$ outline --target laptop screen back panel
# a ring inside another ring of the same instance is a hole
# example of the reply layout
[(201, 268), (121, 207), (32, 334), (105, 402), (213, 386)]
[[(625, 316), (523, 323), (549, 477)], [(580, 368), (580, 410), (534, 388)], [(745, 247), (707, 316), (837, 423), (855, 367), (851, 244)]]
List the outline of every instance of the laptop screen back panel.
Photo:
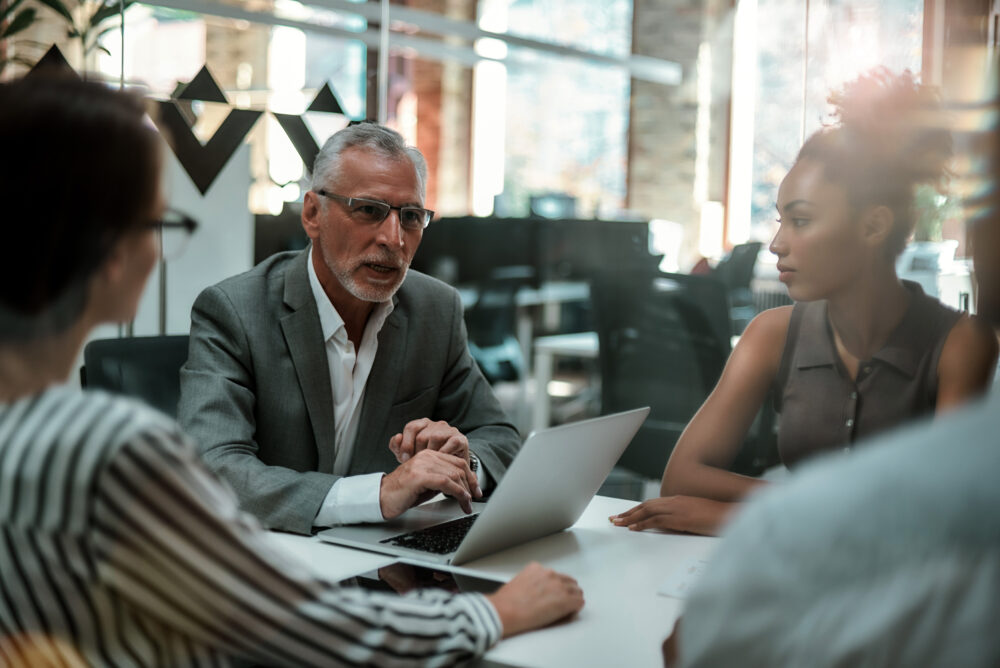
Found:
[(551, 534), (569, 527), (578, 519), (648, 415), (648, 407), (573, 423), (533, 433), (514, 461), (477, 520), (451, 559), (451, 563), (460, 564), (511, 546)]

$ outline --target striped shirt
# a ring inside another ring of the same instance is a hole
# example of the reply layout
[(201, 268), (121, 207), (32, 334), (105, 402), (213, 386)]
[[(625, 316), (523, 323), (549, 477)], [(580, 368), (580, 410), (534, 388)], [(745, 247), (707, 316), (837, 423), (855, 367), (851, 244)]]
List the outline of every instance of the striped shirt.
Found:
[(253, 519), (239, 511), (234, 496), (201, 466), (193, 447), (168, 418), (130, 400), (60, 387), (0, 407), (0, 665), (36, 665), (40, 660), (56, 665), (133, 666), (225, 666), (235, 657), (267, 665), (450, 665), (483, 654), (501, 635), (500, 621), (492, 605), (480, 595), (425, 591), (399, 597), (361, 591), (319, 581), (275, 547)]

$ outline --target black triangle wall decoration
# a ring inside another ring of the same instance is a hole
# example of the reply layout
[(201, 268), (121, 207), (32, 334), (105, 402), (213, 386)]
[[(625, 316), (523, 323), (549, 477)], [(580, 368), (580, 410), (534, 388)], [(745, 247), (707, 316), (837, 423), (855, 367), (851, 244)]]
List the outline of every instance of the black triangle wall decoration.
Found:
[(175, 99), (188, 100), (195, 100), (207, 102), (216, 102), (228, 104), (228, 100), (208, 70), (207, 65), (203, 65), (196, 76), (180, 90), (179, 94), (175, 94)]
[(26, 76), (30, 76), (44, 72), (56, 72), (71, 73), (78, 76), (75, 71), (65, 58), (58, 46), (52, 45), (40, 60), (39, 59)]
[(156, 121), (177, 158), (203, 196), (263, 112), (250, 110), (232, 109), (225, 120), (206, 144), (202, 145), (173, 101), (158, 101), (159, 113)]
[(312, 102), (307, 109), (307, 111), (314, 111), (334, 113), (347, 116), (342, 107), (336, 95), (328, 83), (324, 83), (323, 87), (320, 89)]
[(301, 116), (271, 112), (277, 120), (284, 131), (309, 172), (311, 173), (315, 160), (320, 148)]

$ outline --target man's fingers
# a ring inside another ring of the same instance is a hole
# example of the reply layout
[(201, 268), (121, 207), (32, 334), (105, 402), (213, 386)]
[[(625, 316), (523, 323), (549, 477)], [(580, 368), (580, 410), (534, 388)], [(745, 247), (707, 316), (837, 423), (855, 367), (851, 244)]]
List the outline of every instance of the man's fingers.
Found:
[(476, 477), (469, 469), (466, 461), (460, 457), (434, 451), (425, 451), (415, 463), (414, 468), (416, 475), (415, 483), (426, 489), (430, 489), (454, 497), (460, 504), (465, 512), (472, 512), (471, 499), (473, 495), (482, 496)]
[(430, 421), (424, 417), (420, 419), (411, 421), (406, 424), (402, 433), (399, 451), (399, 457), (400, 461), (405, 462), (423, 448), (418, 446), (418, 441), (417, 437)]
[(453, 478), (448, 474), (442, 473), (431, 484), (433, 489), (456, 499), (465, 513), (471, 513), (472, 509), (471, 504), (471, 493), (461, 477), (457, 480)]
[(453, 454), (466, 460), (468, 451), (468, 443), (466, 438), (456, 431), (448, 437), (437, 449), (441, 453)]
[[(429, 449), (452, 452), (465, 458), (468, 447), (467, 439), (456, 429), (444, 422), (432, 422), (423, 428), (416, 436), (417, 450), (424, 449)], [(446, 447), (451, 448), (446, 451)]]

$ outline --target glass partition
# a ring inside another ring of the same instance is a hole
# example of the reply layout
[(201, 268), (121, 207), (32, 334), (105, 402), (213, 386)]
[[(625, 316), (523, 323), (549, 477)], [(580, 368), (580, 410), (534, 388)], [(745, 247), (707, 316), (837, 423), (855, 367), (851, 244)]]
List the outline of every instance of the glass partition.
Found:
[[(101, 24), (100, 46), (85, 55), (81, 43), (66, 39), (64, 21), (44, 7), (23, 39), (4, 42), (0, 55), (12, 63), (0, 75), (13, 77), (42, 55), (30, 43), (57, 44), (75, 69), (144, 90), (160, 106), (159, 123), (174, 135), (166, 174), (170, 203), (201, 218), (204, 227), (183, 257), (161, 269), (136, 323), (136, 333), (187, 332), (189, 306), (201, 288), (247, 268), (270, 252), (304, 246), (297, 210), (310, 183), (309, 166), (321, 142), (352, 120), (377, 119), (394, 127), (425, 153), (429, 168), (427, 206), (439, 214), (426, 232), (415, 265), (457, 285), (469, 304), (499, 285), (516, 285), (516, 336), (522, 370), (510, 404), (524, 430), (537, 426), (532, 407), (545, 400), (545, 420), (573, 419), (600, 411), (601, 389), (588, 284), (608, 273), (640, 267), (676, 272), (711, 269), (730, 250), (752, 241), (767, 243), (774, 231), (774, 202), (779, 184), (805, 138), (824, 122), (828, 91), (874, 65), (921, 71), (926, 30), (923, 0), (698, 0), (693, 2), (610, 0), (309, 0), (166, 0), (129, 3), (121, 30), (113, 18)], [(759, 308), (785, 300), (781, 285), (768, 281), (769, 253), (748, 264), (756, 282), (727, 297), (745, 323)], [(927, 208), (942, 208), (938, 235), (962, 244), (957, 210), (932, 197)], [(575, 343), (542, 342), (548, 376), (535, 374), (538, 336), (585, 334)]]

